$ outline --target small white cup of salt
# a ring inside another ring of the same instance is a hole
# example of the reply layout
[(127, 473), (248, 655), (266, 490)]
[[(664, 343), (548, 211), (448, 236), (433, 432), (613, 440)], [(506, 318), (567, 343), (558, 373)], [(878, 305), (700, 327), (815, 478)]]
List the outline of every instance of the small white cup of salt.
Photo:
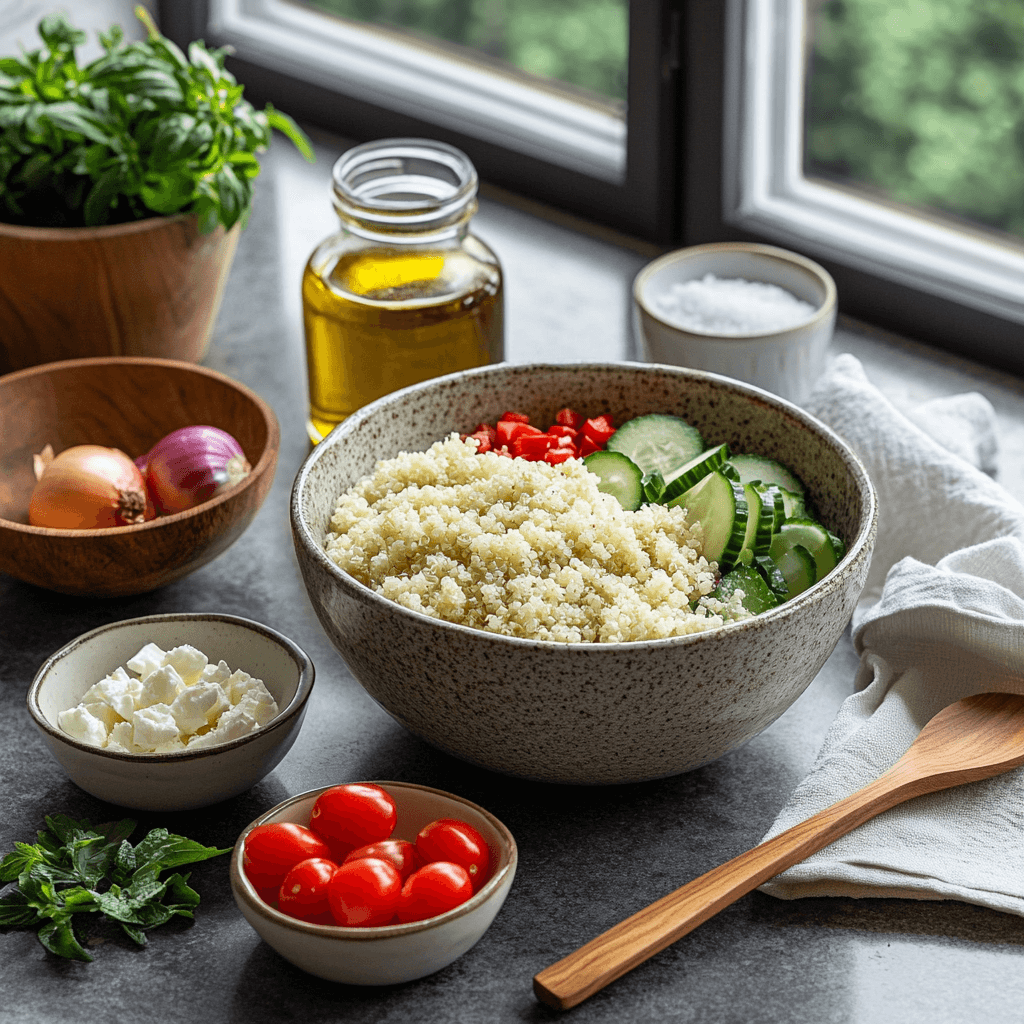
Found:
[(755, 385), (796, 403), (803, 401), (824, 369), (836, 318), (837, 298), (835, 283), (826, 270), (810, 259), (777, 247), (747, 243), (716, 243), (675, 250), (651, 262), (636, 277), (633, 288), (636, 325), (645, 360), (714, 372)]

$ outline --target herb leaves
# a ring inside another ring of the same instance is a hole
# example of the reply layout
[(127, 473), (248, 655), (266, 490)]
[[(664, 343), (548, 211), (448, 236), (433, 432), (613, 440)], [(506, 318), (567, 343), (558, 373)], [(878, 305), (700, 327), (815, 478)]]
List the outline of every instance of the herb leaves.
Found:
[(169, 921), (175, 915), (191, 918), (201, 898), (187, 883), (189, 876), (176, 873), (160, 878), (162, 872), (211, 858), (231, 851), (206, 846), (163, 829), (154, 829), (134, 847), (128, 840), (137, 825), (131, 818), (98, 826), (58, 814), (45, 818), (47, 829), (39, 832), (37, 844), (15, 843), (15, 849), (0, 861), (0, 884), (17, 882), (17, 888), (0, 898), (0, 927), (37, 928), (42, 946), (59, 956), (82, 961), (92, 961), (74, 931), (73, 914), (100, 913), (120, 923), (122, 930), (138, 945), (146, 945), (146, 931)]
[(243, 99), (243, 88), (224, 67), (226, 50), (208, 50), (202, 42), (192, 42), (186, 56), (172, 41), (161, 36), (143, 7), (135, 10), (149, 31), (148, 40), (126, 43), (119, 25), (99, 36), (105, 54), (82, 68), (76, 63), (75, 50), (86, 38), (60, 14), (44, 17), (38, 28), (45, 47), (0, 60), (0, 221), (37, 226), (94, 226), (186, 212), (197, 213), (202, 231), (244, 223), (252, 203), (252, 182), (259, 172), (257, 153), (266, 149), (274, 128), (284, 133), (309, 160), (314, 159), (308, 141), (294, 121), (268, 104), (261, 112)]

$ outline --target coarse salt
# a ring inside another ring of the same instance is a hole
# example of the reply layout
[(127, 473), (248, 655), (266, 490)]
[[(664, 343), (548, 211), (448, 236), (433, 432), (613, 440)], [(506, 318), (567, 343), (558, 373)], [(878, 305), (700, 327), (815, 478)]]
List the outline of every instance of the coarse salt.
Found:
[(655, 314), (675, 326), (698, 333), (731, 336), (761, 334), (793, 327), (810, 319), (816, 311), (816, 307), (778, 286), (739, 278), (723, 279), (707, 273), (703, 278), (673, 283), (666, 291), (650, 297), (650, 304)]

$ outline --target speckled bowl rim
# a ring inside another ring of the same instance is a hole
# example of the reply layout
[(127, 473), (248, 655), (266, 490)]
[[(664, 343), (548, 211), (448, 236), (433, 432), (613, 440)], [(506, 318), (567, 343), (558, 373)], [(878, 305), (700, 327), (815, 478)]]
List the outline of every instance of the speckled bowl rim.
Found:
[[(662, 364), (623, 361), (608, 363), (572, 363), (494, 364), (432, 379), (388, 394), (364, 407), (334, 428), (309, 454), (298, 471), (291, 491), (290, 512), (294, 539), (354, 599), (420, 623), (429, 623), (441, 630), (474, 637), (481, 643), (496, 643), (535, 649), (567, 649), (584, 658), (608, 650), (639, 650), (648, 647), (678, 646), (701, 643), (709, 636), (761, 630), (771, 621), (798, 615), (803, 608), (842, 587), (844, 578), (867, 546), (871, 545), (877, 518), (877, 501), (874, 488), (863, 464), (849, 446), (832, 429), (791, 402), (758, 388), (715, 373)], [(867, 512), (845, 554), (829, 574), (796, 597), (747, 619), (730, 622), (706, 631), (659, 639), (617, 642), (569, 642), (520, 638), (473, 628), (415, 611), (380, 595), (347, 573), (327, 556), (322, 539), (318, 543), (304, 517), (303, 489), (317, 464), (333, 444), (392, 403), (422, 391), (429, 391), (455, 379), (490, 375), (511, 370), (528, 373), (570, 369), (582, 373), (598, 373), (626, 368), (648, 369), (674, 377), (716, 385), (779, 409), (823, 437), (836, 449), (857, 483), (862, 505), (867, 504)]]
[(184, 370), (222, 382), (237, 391), (258, 409), (267, 429), (267, 440), (260, 458), (245, 478), (232, 487), (191, 509), (157, 517), (142, 523), (95, 529), (59, 529), (35, 526), (0, 517), (0, 527), (31, 535), (85, 539), (89, 538), (118, 536), (152, 530), (193, 517), (234, 499), (256, 485), (263, 475), (275, 470), (280, 443), (280, 427), (275, 413), (268, 403), (248, 387), (223, 373), (185, 361), (157, 357), (125, 356), (100, 356), (58, 361), (25, 368), (0, 376), (0, 388), (8, 382), (33, 376), (42, 376), (60, 369), (72, 369), (83, 366), (143, 365)]
[[(78, 636), (49, 656), (36, 673), (26, 696), (27, 708), (36, 725), (51, 737), (82, 752), (115, 761), (143, 764), (197, 760), (215, 756), (276, 732), (289, 724), (303, 709), (310, 696), (315, 681), (315, 668), (310, 658), (294, 641), (268, 626), (243, 617), (223, 613), (185, 612), (181, 613), (163, 613), (112, 622), (96, 628)], [(187, 750), (153, 754), (112, 751), (76, 740), (51, 724), (39, 705), (39, 695), (53, 666), (83, 644), (102, 634), (119, 630), (125, 627), (157, 622), (183, 622), (192, 620), (217, 621), (238, 625), (269, 638), (283, 648), (300, 670), (295, 695), (271, 722), (248, 734), (233, 740), (192, 751)]]
[[(797, 330), (804, 332), (818, 327), (835, 314), (837, 306), (837, 289), (833, 278), (821, 265), (799, 254), (778, 247), (754, 243), (724, 242), (692, 246), (667, 253), (648, 264), (635, 277), (632, 290), (635, 304), (648, 316), (667, 330), (686, 336), (726, 343), (754, 340), (770, 340)], [(745, 253), (788, 264), (809, 272), (825, 288), (825, 298), (813, 316), (798, 323), (772, 331), (735, 334), (710, 333), (690, 329), (671, 322), (653, 311), (644, 299), (644, 290), (650, 278), (667, 266), (687, 262), (693, 258), (710, 254), (728, 252)]]
[(334, 786), (324, 786), (295, 795), (266, 811), (244, 828), (235, 843), (230, 862), (230, 881), (232, 889), (255, 912), (270, 923), (308, 935), (341, 940), (366, 941), (382, 940), (435, 928), (473, 911), (495, 895), (508, 874), (516, 869), (518, 860), (517, 844), (510, 831), (495, 815), (470, 800), (443, 790), (415, 783), (387, 780), (364, 780), (374, 785), (427, 792), (472, 809), (486, 819), (498, 833), (507, 862), (494, 873), (484, 886), (467, 901), (441, 915), (412, 923), (370, 927), (352, 927), (316, 924), (291, 917), (265, 903), (258, 895), (242, 870), (245, 837), (253, 828), (264, 823), (290, 806), (319, 795)]

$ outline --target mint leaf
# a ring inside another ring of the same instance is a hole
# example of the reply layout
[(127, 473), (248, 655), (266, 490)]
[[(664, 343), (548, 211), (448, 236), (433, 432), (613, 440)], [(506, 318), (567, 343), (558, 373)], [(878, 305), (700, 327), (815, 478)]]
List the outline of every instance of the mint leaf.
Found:
[(8, 927), (21, 928), (34, 926), (39, 923), (42, 919), (37, 909), (29, 904), (25, 895), (18, 890), (16, 890), (0, 898), (0, 927)]
[(135, 848), (135, 856), (138, 867), (158, 866), (160, 870), (177, 867), (209, 859), (230, 852), (230, 848), (219, 849), (205, 846), (185, 837), (172, 834), (164, 829), (153, 829)]
[(229, 849), (211, 848), (163, 829), (153, 829), (135, 848), (128, 840), (137, 823), (132, 818), (97, 826), (59, 814), (46, 818), (47, 829), (38, 833), (39, 842), (34, 845), (20, 843), (0, 861), (0, 880), (17, 883), (17, 887), (0, 898), (0, 927), (37, 928), (39, 940), (48, 950), (62, 957), (87, 961), (92, 959), (80, 944), (73, 927), (74, 914), (99, 913), (119, 922), (127, 936), (139, 945), (145, 945), (145, 931), (165, 923), (175, 916), (191, 917), (201, 897), (187, 884), (188, 876), (175, 873), (159, 878), (164, 871), (227, 853)]
[(94, 960), (80, 944), (75, 936), (69, 919), (64, 918), (46, 923), (38, 932), (38, 939), (46, 949), (64, 958), (88, 962)]

